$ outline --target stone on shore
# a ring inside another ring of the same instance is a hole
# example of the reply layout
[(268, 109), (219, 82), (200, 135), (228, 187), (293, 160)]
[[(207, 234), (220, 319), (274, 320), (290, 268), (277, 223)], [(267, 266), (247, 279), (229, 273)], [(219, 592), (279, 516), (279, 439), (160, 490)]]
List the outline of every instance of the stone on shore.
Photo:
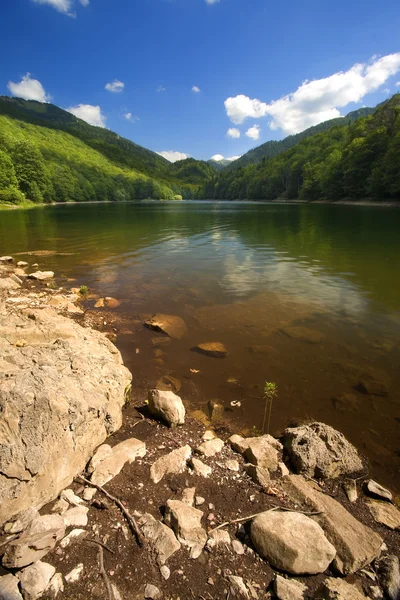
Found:
[(37, 272), (31, 273), (27, 276), (31, 279), (42, 281), (48, 280), (54, 278), (54, 272), (50, 271), (35, 271)]
[(185, 323), (180, 317), (171, 315), (160, 314), (156, 314), (145, 322), (145, 326), (153, 330), (163, 332), (171, 338), (180, 339), (186, 334), (187, 330)]
[(31, 507), (16, 516), (4, 526), (4, 532), (8, 534), (14, 534), (19, 533), (26, 529), (36, 518), (40, 516), (38, 510), (33, 507)]
[(24, 599), (25, 600), (36, 600), (40, 598), (47, 589), (53, 576), (54, 576), (56, 569), (50, 564), (39, 561), (34, 564), (26, 568), (18, 574)]
[(222, 546), (231, 546), (231, 541), (230, 536), (228, 532), (222, 529), (220, 529), (211, 532), (207, 541), (207, 549), (213, 549)]
[(265, 488), (269, 486), (270, 482), (270, 474), (268, 470), (248, 463), (245, 467), (245, 471), (254, 482), (260, 485)]
[(158, 565), (164, 565), (171, 556), (181, 548), (181, 544), (180, 544), (171, 528), (157, 520), (151, 514), (145, 514), (140, 520), (141, 529), (144, 537), (152, 542), (157, 557)]
[(312, 517), (323, 529), (328, 540), (335, 546), (337, 553), (333, 564), (340, 574), (345, 576), (355, 572), (369, 564), (379, 555), (383, 540), (379, 535), (356, 519), (338, 502), (329, 496), (322, 493), (315, 484), (310, 484), (300, 475), (290, 475), (284, 479), (284, 485), (283, 490), (291, 500), (308, 511), (321, 513)]
[(249, 592), (244, 582), (243, 578), (235, 575), (228, 575), (226, 578), (229, 584), (230, 590), (230, 594), (234, 597), (239, 597), (247, 599), (251, 598), (250, 597)]
[(363, 465), (356, 449), (342, 434), (326, 424), (316, 422), (309, 425), (286, 429), (284, 435), (284, 445), (288, 453), (292, 465), (296, 472), (304, 474), (310, 477), (323, 478), (335, 478), (341, 475), (350, 475), (363, 471)]
[(221, 452), (224, 446), (224, 441), (218, 438), (214, 438), (214, 439), (203, 442), (196, 450), (197, 453), (206, 457), (212, 457)]
[(147, 600), (159, 600), (162, 596), (161, 592), (158, 587), (155, 586), (151, 584), (147, 584), (145, 588), (144, 597)]
[(395, 555), (389, 555), (379, 561), (379, 581), (389, 600), (399, 600), (400, 596), (400, 567), (399, 558)]
[(18, 261), (17, 263), (17, 267), (24, 268), (29, 266), (29, 263), (25, 261)]
[(0, 279), (0, 291), (7, 291), (19, 289), (21, 287), (20, 284), (15, 281), (10, 277)]
[(371, 500), (366, 503), (371, 512), (376, 522), (380, 523), (393, 530), (400, 529), (400, 511), (393, 505), (387, 502), (377, 501)]
[(165, 521), (174, 531), (180, 543), (190, 548), (190, 557), (195, 559), (199, 557), (207, 541), (207, 536), (206, 532), (201, 525), (201, 520), (204, 513), (198, 509), (189, 506), (183, 502), (178, 500), (167, 500)]
[(135, 438), (131, 438), (118, 444), (112, 448), (111, 454), (107, 456), (100, 462), (91, 475), (91, 482), (99, 486), (103, 486), (117, 475), (118, 475), (126, 463), (130, 464), (134, 462), (136, 458), (142, 458), (146, 453), (146, 447), (145, 443)]
[(12, 574), (8, 574), (0, 577), (0, 600), (24, 600), (19, 590), (19, 579)]
[(107, 308), (116, 308), (120, 306), (120, 301), (115, 298), (111, 297), (106, 297), (104, 300)]
[(365, 600), (368, 598), (354, 585), (352, 585), (343, 580), (339, 578), (330, 577), (324, 581), (324, 588), (325, 594), (323, 597), (327, 600)]
[(211, 342), (207, 343), (202, 343), (195, 346), (194, 350), (198, 352), (206, 355), (212, 357), (219, 358), (223, 358), (227, 357), (228, 353), (226, 347), (222, 343), (218, 342)]
[(345, 481), (343, 485), (346, 495), (349, 501), (352, 503), (356, 502), (358, 498), (357, 485), (355, 480), (351, 479), (350, 479), (346, 481)]
[(191, 456), (192, 452), (191, 446), (187, 445), (172, 451), (156, 460), (151, 467), (150, 472), (150, 476), (153, 483), (159, 483), (166, 474), (179, 474), (184, 472), (186, 468), (187, 462)]
[(324, 572), (335, 557), (336, 549), (327, 539), (321, 527), (314, 521), (303, 514), (292, 512), (279, 512), (267, 511), (256, 517), (251, 526), (251, 538), (254, 545), (261, 556), (269, 561), (272, 567), (293, 574), (316, 574)]
[(391, 492), (373, 480), (369, 480), (367, 483), (367, 489), (368, 493), (374, 497), (376, 497), (383, 500), (392, 501), (393, 497)]
[(294, 579), (287, 579), (277, 574), (273, 585), (275, 594), (279, 600), (304, 600), (304, 594), (307, 588), (307, 586), (298, 581)]
[(45, 532), (30, 534), (27, 532), (23, 534), (16, 540), (9, 543), (3, 556), (2, 563), (6, 568), (21, 568), (40, 560), (51, 550), (55, 547), (56, 543), (62, 539), (65, 533), (65, 528), (63, 524), (63, 528), (49, 530)]
[(154, 416), (161, 419), (170, 426), (182, 425), (185, 421), (185, 417), (186, 413), (184, 405), (180, 397), (171, 391), (162, 391), (157, 389), (149, 390), (148, 397), (148, 408), (150, 413)]
[[(101, 333), (81, 326), (48, 308), (27, 313), (14, 311), (0, 313), (0, 355), (8, 357), (8, 361), (0, 361), (0, 405), (3, 426), (0, 433), (0, 522), (4, 523), (30, 507), (39, 509), (57, 497), (61, 491), (69, 486), (75, 476), (83, 471), (95, 448), (122, 425), (122, 408), (125, 403), (125, 391), (131, 380), (131, 374), (123, 365), (120, 353)], [(21, 338), (26, 342), (22, 348), (16, 345)]]
[(190, 466), (192, 467), (194, 473), (199, 476), (204, 477), (206, 478), (210, 476), (212, 472), (212, 468), (208, 465), (207, 465), (200, 460), (194, 457), (193, 457), (190, 462)]
[(12, 256), (4, 256), (0, 257), (0, 263), (6, 264), (9, 263), (13, 263), (14, 260)]
[(86, 527), (88, 522), (88, 508), (83, 506), (77, 506), (66, 511), (63, 515), (64, 522), (67, 527)]
[(248, 462), (263, 469), (267, 469), (272, 471), (276, 471), (278, 467), (279, 457), (279, 450), (283, 449), (279, 441), (268, 435), (250, 438), (244, 438), (238, 435), (233, 435), (228, 441), (234, 451), (241, 453)]

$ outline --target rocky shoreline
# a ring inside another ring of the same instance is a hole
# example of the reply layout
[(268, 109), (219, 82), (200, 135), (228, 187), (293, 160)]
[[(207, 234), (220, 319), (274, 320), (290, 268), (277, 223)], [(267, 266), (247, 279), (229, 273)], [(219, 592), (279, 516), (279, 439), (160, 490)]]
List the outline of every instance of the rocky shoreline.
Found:
[[(319, 422), (287, 429), (279, 440), (267, 435), (247, 438), (237, 435), (217, 416), (211, 428), (188, 415), (185, 401), (171, 391), (150, 390), (147, 403), (124, 410), (130, 391), (131, 375), (123, 365), (119, 352), (104, 335), (72, 320), (83, 313), (80, 300), (85, 290), (63, 290), (54, 285), (54, 274), (3, 256), (0, 260), (0, 512), (1, 537), (0, 600), (68, 599), (206, 599), (251, 598), (359, 600), (363, 598), (398, 600), (400, 596), (400, 512), (393, 503), (390, 491), (369, 479), (364, 460), (342, 434)], [(169, 321), (170, 335), (179, 334), (183, 324)], [(157, 329), (161, 315), (155, 316), (146, 325)], [(104, 299), (103, 304), (112, 306), (114, 299)]]

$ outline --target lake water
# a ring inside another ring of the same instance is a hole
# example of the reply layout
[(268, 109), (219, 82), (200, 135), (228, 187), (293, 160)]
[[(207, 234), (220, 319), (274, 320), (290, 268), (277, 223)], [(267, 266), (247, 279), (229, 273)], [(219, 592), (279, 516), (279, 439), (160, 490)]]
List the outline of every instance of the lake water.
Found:
[[(116, 342), (134, 376), (134, 395), (140, 401), (163, 375), (173, 375), (183, 384), (179, 393), (195, 410), (211, 399), (219, 399), (236, 428), (262, 428), (263, 385), (266, 380), (278, 384), (279, 395), (273, 406), (271, 433), (278, 434), (293, 419), (310, 418), (327, 422), (342, 431), (369, 459), (377, 479), (393, 488), (400, 489), (400, 210), (383, 207), (206, 202), (144, 203), (68, 205), (0, 213), (0, 254), (13, 254), (49, 250), (57, 253), (45, 256), (19, 254), (22, 259), (39, 263), (41, 269), (53, 269), (63, 285), (76, 286), (85, 283), (93, 294), (116, 297), (122, 304), (114, 312), (118, 336)], [(159, 349), (151, 345), (154, 333), (141, 325), (146, 316), (158, 312), (181, 316), (185, 320), (189, 334)], [(224, 343), (229, 353), (226, 359), (210, 358), (191, 351), (195, 344), (216, 341)], [(360, 381), (372, 382), (387, 391), (387, 396), (365, 394), (359, 388)], [(92, 298), (87, 301), (87, 322), (96, 317)], [(108, 331), (114, 318), (106, 315), (104, 329)]]

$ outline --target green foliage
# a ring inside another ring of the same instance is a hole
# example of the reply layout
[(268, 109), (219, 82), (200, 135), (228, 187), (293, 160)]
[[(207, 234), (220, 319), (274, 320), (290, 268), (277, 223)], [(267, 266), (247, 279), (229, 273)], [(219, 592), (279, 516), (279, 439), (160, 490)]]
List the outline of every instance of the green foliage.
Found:
[(5, 203), (20, 204), (24, 202), (25, 198), (24, 194), (15, 186), (10, 186), (4, 189), (0, 189), (0, 204)]
[[(270, 431), (270, 423), (273, 401), (275, 397), (276, 399), (278, 392), (278, 388), (276, 384), (272, 382), (265, 382), (264, 387), (264, 396), (265, 404), (263, 424), (262, 429), (262, 433), (265, 434), (265, 426), (267, 420), (267, 426), (266, 431), (268, 435)], [(267, 413), (268, 415), (268, 421), (267, 418)]]
[(283, 153), (268, 159), (264, 157), (259, 164), (235, 169), (228, 168), (204, 185), (198, 196), (213, 199), (242, 199), (265, 200), (283, 199), (324, 200), (337, 200), (343, 198), (351, 198), (400, 199), (400, 94), (396, 94), (393, 98), (378, 107), (372, 116), (364, 117), (341, 127), (334, 127), (300, 141), (297, 145)]
[(79, 293), (82, 297), (86, 297), (88, 295), (88, 291), (89, 291), (87, 286), (85, 285), (81, 285), (79, 289)]

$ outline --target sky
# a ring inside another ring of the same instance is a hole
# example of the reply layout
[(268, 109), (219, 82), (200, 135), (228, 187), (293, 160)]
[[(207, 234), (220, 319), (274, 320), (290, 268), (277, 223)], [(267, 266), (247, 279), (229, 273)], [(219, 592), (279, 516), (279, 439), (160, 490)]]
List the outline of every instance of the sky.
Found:
[(318, 0), (287, 0), (279, 3), (266, 0), (0, 0), (0, 94), (52, 102), (93, 124), (108, 128), (174, 161), (189, 156), (200, 159), (237, 157), (270, 139), (280, 139), (323, 121), (365, 106), (373, 106), (400, 90), (400, 12), (397, 0), (378, 3), (374, 0), (338, 0), (329, 3)]

